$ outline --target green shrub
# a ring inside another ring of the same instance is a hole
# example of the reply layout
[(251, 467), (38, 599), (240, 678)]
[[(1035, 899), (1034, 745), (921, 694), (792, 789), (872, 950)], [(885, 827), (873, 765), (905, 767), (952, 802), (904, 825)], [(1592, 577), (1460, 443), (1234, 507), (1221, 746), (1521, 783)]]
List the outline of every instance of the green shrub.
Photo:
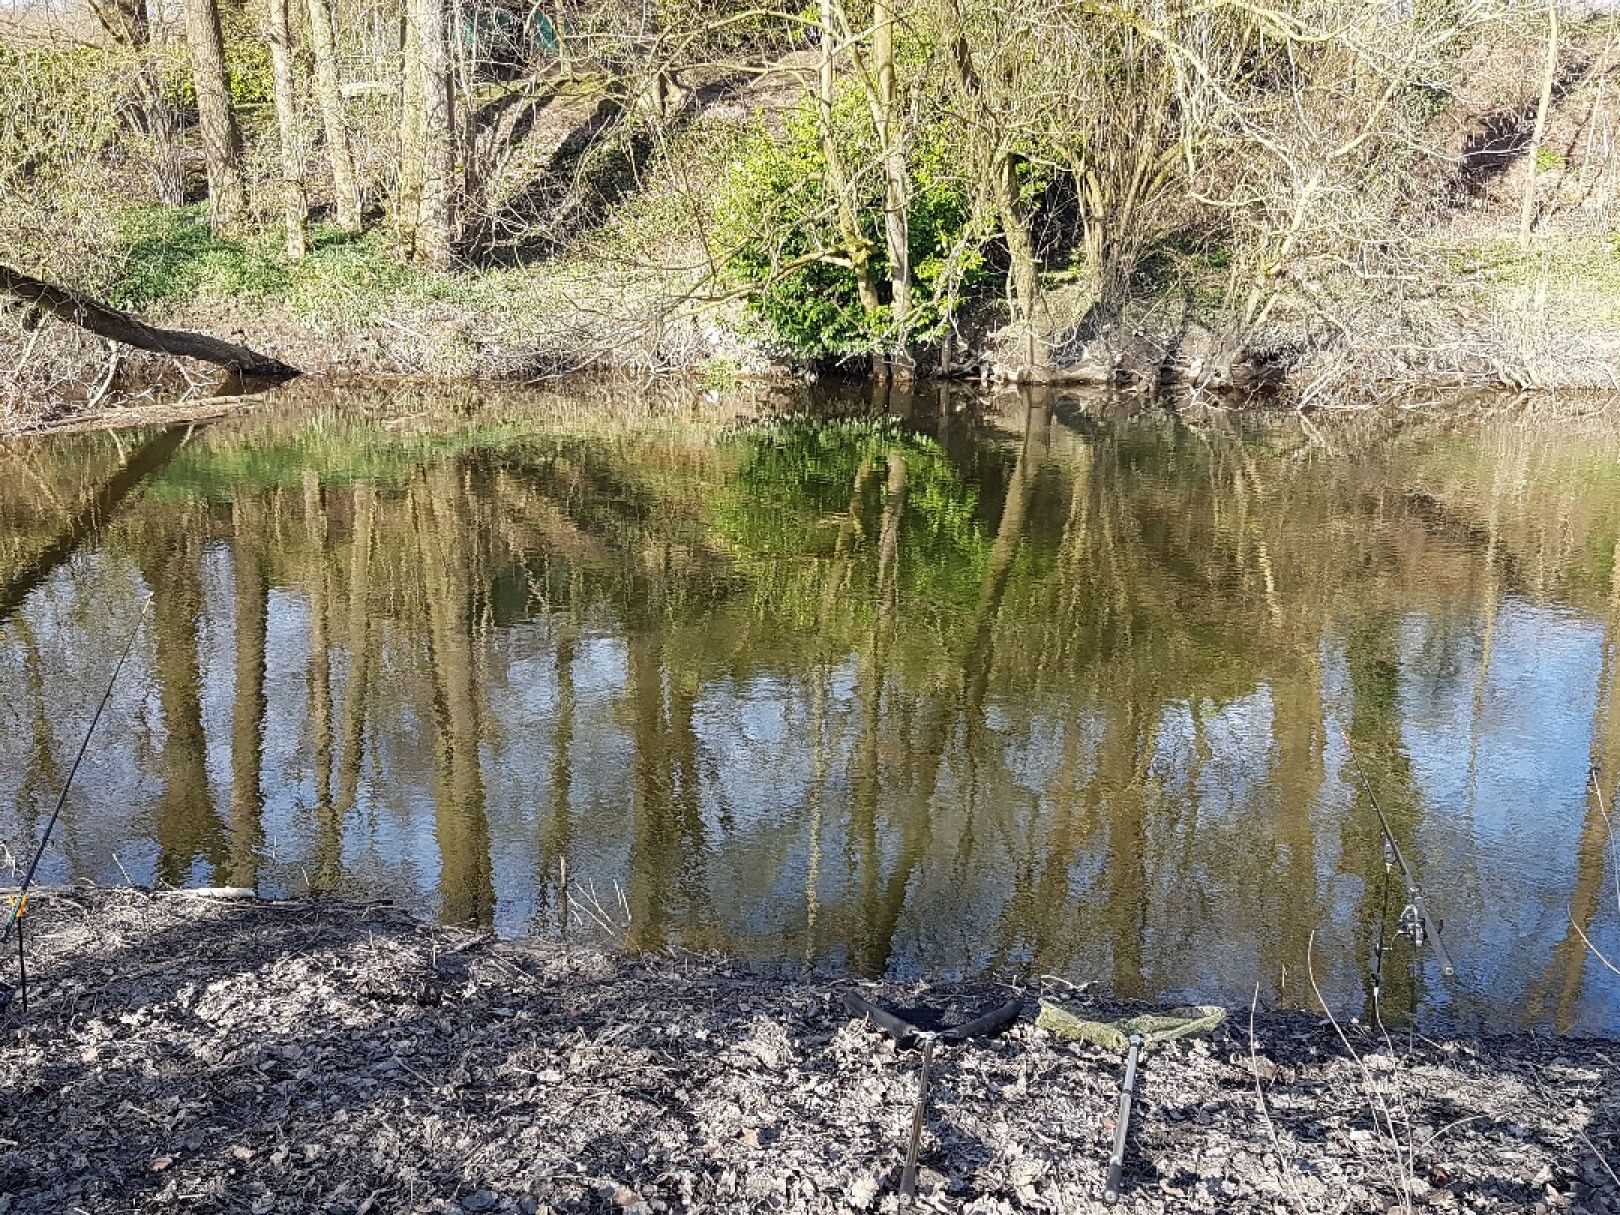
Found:
[[(268, 110), (274, 103), (274, 86), (269, 48), (264, 36), (251, 19), (244, 14), (227, 19), (223, 33), (228, 85), (232, 104), (238, 113)], [(188, 69), (165, 74), (164, 83), (171, 90), (171, 97), (185, 109), (194, 113), (197, 107), (193, 77)]]
[[(892, 345), (893, 318), (887, 301), (874, 310), (862, 308), (854, 270), (842, 262), (844, 242), (825, 185), (826, 166), (814, 103), (808, 101), (791, 114), (782, 133), (756, 128), (729, 169), (717, 213), (715, 248), (733, 285), (751, 289), (750, 307), (775, 338), (799, 356), (811, 359), (869, 354)], [(913, 272), (913, 309), (906, 328), (909, 342), (926, 343), (939, 335), (960, 292), (984, 286), (989, 277), (979, 244), (970, 231), (971, 204), (949, 169), (951, 132), (941, 129), (920, 132), (910, 153), (909, 247)], [(874, 165), (878, 155), (863, 97), (850, 87), (840, 91), (833, 115), (834, 138), (846, 165)], [(871, 274), (881, 293), (887, 291), (888, 266), (884, 243), (882, 186), (877, 173), (862, 176), (866, 193), (856, 200), (858, 228), (870, 251)], [(829, 257), (801, 264), (819, 252)]]

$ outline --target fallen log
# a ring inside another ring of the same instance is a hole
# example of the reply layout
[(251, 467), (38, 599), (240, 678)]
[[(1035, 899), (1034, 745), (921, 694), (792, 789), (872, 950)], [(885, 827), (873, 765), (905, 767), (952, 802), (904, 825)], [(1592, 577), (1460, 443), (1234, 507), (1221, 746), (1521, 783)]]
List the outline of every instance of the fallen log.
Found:
[(5, 265), (0, 265), (0, 291), (59, 319), (107, 339), (147, 351), (196, 359), (217, 365), (244, 378), (284, 382), (301, 374), (299, 369), (239, 344), (192, 331), (166, 329), (149, 325), (135, 317), (70, 290), (33, 277)]

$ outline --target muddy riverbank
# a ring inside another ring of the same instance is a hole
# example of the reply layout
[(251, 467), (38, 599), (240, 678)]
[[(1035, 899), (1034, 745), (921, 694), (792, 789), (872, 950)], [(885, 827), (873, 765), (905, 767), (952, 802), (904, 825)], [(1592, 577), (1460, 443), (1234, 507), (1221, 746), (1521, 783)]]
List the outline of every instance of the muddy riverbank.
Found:
[[(502, 940), (427, 925), (384, 905), (242, 902), (78, 888), (36, 896), (29, 908), (30, 1010), (6, 1013), (0, 1059), (0, 1209), (9, 1213), (111, 1209), (273, 1211), (895, 1211), (898, 1161), (914, 1098), (915, 1060), (845, 1013), (839, 995), (852, 981), (788, 981), (687, 954), (631, 959), (580, 947)], [(1270, 1013), (1237, 1009), (1212, 1040), (1152, 1054), (1143, 1072), (1122, 1211), (1379, 1211), (1405, 1206), (1462, 1211), (1620, 1211), (1620, 1105), (1615, 1044), (1528, 1036), (1486, 1040), (1387, 1039), (1351, 1024), (1344, 1039), (1320, 1016)], [(926, 998), (968, 1008), (1020, 994), (1027, 1016), (1004, 1037), (942, 1053), (923, 1152), (921, 1209), (985, 1212), (1098, 1210), (1121, 1068), (1117, 1054), (1057, 1040), (1033, 1025), (1039, 990), (1002, 985), (932, 989)], [(903, 1002), (925, 993), (893, 986), (869, 994)], [(1075, 1008), (1118, 1012), (1065, 989)]]

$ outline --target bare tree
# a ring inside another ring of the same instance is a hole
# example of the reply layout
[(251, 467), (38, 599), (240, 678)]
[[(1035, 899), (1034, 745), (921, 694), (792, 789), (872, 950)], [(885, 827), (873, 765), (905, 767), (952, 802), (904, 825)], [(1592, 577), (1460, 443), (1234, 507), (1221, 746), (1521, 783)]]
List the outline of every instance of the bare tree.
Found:
[(151, 50), (157, 41), (154, 35), (161, 32), (143, 0), (91, 0), (91, 9), (113, 45), (137, 52), (133, 96), (123, 109), (131, 126), (151, 141), (146, 159), (157, 196), (166, 205), (180, 205), (183, 193), (180, 148), (180, 118), (177, 107), (160, 80)]
[(873, 56), (876, 81), (872, 104), (884, 175), (884, 221), (891, 287), (891, 308), (902, 345), (911, 308), (911, 277), (908, 205), (909, 183), (902, 125), (897, 109), (898, 100), (894, 44), (895, 19), (894, 0), (874, 0)]
[(416, 256), (425, 263), (445, 270), (451, 265), (455, 251), (456, 203), (455, 93), (449, 42), (449, 29), (444, 0), (411, 0), (422, 99), (420, 145), (406, 148), (404, 155), (418, 155), (421, 167), (421, 190), (413, 244)]
[(362, 223), (358, 179), (349, 141), (338, 67), (333, 9), (330, 0), (308, 0), (308, 12), (318, 98), (321, 111), (326, 148), (334, 185), (335, 214), (339, 225), (347, 232), (360, 232)]
[(421, 206), (425, 140), (425, 101), (421, 63), (421, 45), (416, 26), (414, 0), (405, 5), (400, 24), (401, 38), (401, 66), (400, 77), (401, 115), (396, 176), (392, 206), (392, 219), (401, 251), (407, 259), (415, 259)]
[(1526, 176), (1519, 221), (1518, 242), (1521, 250), (1528, 249), (1535, 215), (1536, 190), (1539, 158), (1557, 72), (1559, 47), (1559, 17), (1557, 0), (1548, 0), (1546, 57), (1534, 125), (1529, 145), (1526, 151)]
[(816, 91), (818, 130), (823, 160), (823, 176), (844, 245), (843, 253), (854, 276), (858, 297), (867, 314), (875, 313), (880, 304), (871, 269), (871, 245), (860, 231), (858, 211), (834, 127), (834, 106), (838, 67), (837, 46), (842, 39), (837, 0), (821, 0), (818, 71)]
[(214, 0), (184, 0), (186, 30), (209, 185), (210, 224), (217, 234), (238, 228), (247, 218), (247, 194), (242, 168), (241, 137), (232, 106), (218, 8)]
[(302, 258), (306, 251), (307, 197), (304, 182), (303, 157), (299, 133), (289, 14), (289, 0), (267, 0), (267, 39), (270, 49), (282, 173), (281, 187), (285, 245), (288, 256), (294, 259)]

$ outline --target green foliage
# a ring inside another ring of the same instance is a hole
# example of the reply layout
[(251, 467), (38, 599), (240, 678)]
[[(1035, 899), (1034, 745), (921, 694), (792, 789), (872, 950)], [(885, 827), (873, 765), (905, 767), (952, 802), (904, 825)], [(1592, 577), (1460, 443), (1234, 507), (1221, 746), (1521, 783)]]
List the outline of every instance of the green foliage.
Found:
[(143, 54), (97, 46), (21, 46), (0, 41), (0, 247), (11, 258), (48, 277), (89, 285), (107, 252), (107, 198), (144, 183), (144, 168), (127, 117), (140, 100), (141, 74), (162, 59), (162, 51)]
[[(100, 47), (80, 45), (69, 47), (23, 47), (0, 42), (0, 109), (6, 120), (0, 127), (0, 146), (11, 160), (20, 150), (55, 151), (70, 147), (81, 154), (93, 154), (105, 147), (119, 127), (116, 114), (110, 111), (105, 90), (114, 84), (122, 66), (118, 54)], [(53, 138), (60, 146), (45, 145)]]
[(119, 225), (123, 272), (111, 295), (112, 303), (135, 310), (202, 296), (233, 297), (261, 304), (287, 287), (286, 269), (264, 249), (241, 241), (215, 238), (210, 231), (204, 208), (197, 206), (184, 208), (155, 208), (128, 212)]
[[(709, 513), (715, 531), (741, 558), (776, 564), (784, 558), (825, 559), (837, 554), (860, 471), (865, 470), (856, 507), (864, 537), (855, 559), (869, 564), (877, 560), (875, 539), (881, 530), (885, 479), (890, 454), (899, 454), (906, 467), (906, 495), (900, 519), (898, 580), (901, 593), (921, 609), (966, 603), (976, 594), (991, 544), (978, 517), (978, 493), (960, 477), (937, 441), (908, 431), (890, 418), (861, 418), (827, 422), (812, 418), (791, 417), (741, 429), (728, 441), (739, 470), (720, 487)], [(791, 616), (792, 604), (780, 607)]]
[(227, 501), (240, 492), (300, 488), (306, 470), (314, 469), (324, 485), (366, 482), (402, 486), (418, 468), (464, 451), (507, 447), (525, 432), (508, 423), (481, 423), (422, 429), (396, 429), (379, 424), (375, 418), (353, 418), (336, 411), (320, 410), (293, 427), (272, 424), (268, 429), (231, 427), (210, 431), (185, 447), (147, 488), (146, 495), (171, 500)]
[(121, 127), (117, 107), (129, 65), (112, 51), (88, 45), (68, 48), (22, 47), (0, 43), (0, 192), (23, 186), (54, 188), (68, 176), (82, 176), (113, 143)]
[(232, 102), (238, 112), (271, 107), (274, 101), (272, 68), (268, 45), (262, 36), (236, 38), (227, 43), (226, 53), (228, 77)]
[(1554, 149), (1543, 145), (1537, 148), (1535, 159), (1537, 172), (1548, 172), (1565, 168), (1566, 158)]
[[(778, 136), (761, 126), (750, 133), (730, 167), (717, 210), (715, 244), (732, 284), (753, 289), (751, 308), (778, 340), (805, 358), (859, 354), (870, 348), (872, 325), (860, 305), (852, 270), (817, 260), (786, 271), (780, 268), (818, 252), (836, 250), (842, 242), (824, 185), (824, 165), (814, 109), (806, 104), (791, 114), (785, 131)], [(854, 108), (848, 106), (834, 120), (853, 140)]]
[(1471, 282), (1487, 296), (1498, 293), (1522, 302), (1526, 296), (1540, 296), (1546, 299), (1547, 314), (1575, 322), (1620, 325), (1620, 237), (1579, 234), (1565, 235), (1552, 250), (1520, 250), (1515, 239), (1505, 235), (1495, 239), (1467, 241), (1430, 241), (1421, 247), (1444, 263), (1459, 280)]
[(700, 383), (705, 389), (713, 391), (726, 391), (737, 387), (741, 374), (741, 368), (734, 358), (712, 357), (702, 366)]
[(857, 355), (870, 351), (882, 326), (882, 316), (865, 312), (859, 300), (853, 270), (817, 261), (784, 273), (775, 273), (767, 262), (752, 279), (760, 288), (750, 301), (753, 309), (775, 338), (801, 357), (811, 359)]
[[(732, 283), (752, 288), (751, 307), (775, 338), (799, 356), (810, 359), (869, 354), (892, 344), (892, 317), (887, 303), (870, 312), (862, 307), (854, 274), (826, 186), (826, 167), (815, 106), (805, 102), (792, 115), (781, 134), (757, 129), (731, 165), (718, 213), (717, 243)], [(920, 132), (910, 155), (909, 245), (913, 274), (913, 312), (908, 319), (907, 340), (923, 343), (943, 332), (960, 291), (981, 288), (989, 278), (979, 242), (970, 234), (971, 204), (949, 167), (951, 133), (943, 126)], [(845, 165), (873, 165), (878, 154), (862, 99), (851, 87), (840, 91), (833, 115), (834, 142)], [(869, 172), (856, 219), (869, 253), (872, 278), (881, 287), (887, 279), (881, 182)]]
[(119, 306), (137, 310), (200, 299), (234, 299), (257, 305), (282, 304), (293, 316), (339, 330), (365, 324), (403, 296), (429, 300), (452, 288), (451, 281), (405, 266), (396, 260), (386, 234), (374, 232), (356, 238), (328, 225), (312, 228), (308, 256), (291, 262), (272, 238), (220, 239), (211, 234), (203, 207), (182, 208), (153, 208), (128, 211), (119, 222), (120, 274), (109, 296)]
[[(273, 105), (274, 91), (271, 62), (267, 42), (244, 11), (226, 20), (223, 31), (227, 75), (232, 105), (239, 112), (263, 109)], [(188, 110), (195, 111), (196, 97), (193, 79), (189, 71), (173, 75), (169, 82), (173, 88), (175, 98)]]

